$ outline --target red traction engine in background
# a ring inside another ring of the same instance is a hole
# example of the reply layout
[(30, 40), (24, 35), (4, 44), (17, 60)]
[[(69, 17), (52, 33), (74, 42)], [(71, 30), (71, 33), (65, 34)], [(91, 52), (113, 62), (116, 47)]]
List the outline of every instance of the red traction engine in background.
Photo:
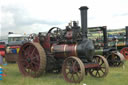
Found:
[(5, 42), (0, 42), (0, 55), (4, 57), (5, 57), (5, 46), (6, 48)]
[(81, 14), (81, 27), (79, 27), (77, 22), (75, 21), (74, 21), (67, 26), (66, 25), (66, 29), (63, 30), (57, 27), (54, 27), (50, 29), (46, 35), (44, 35), (44, 33), (39, 32), (38, 36), (33, 37), (33, 42), (28, 42), (22, 45), (19, 53), (18, 62), (19, 69), (21, 73), (25, 76), (37, 77), (41, 76), (42, 73), (47, 72), (58, 72), (62, 71), (62, 73), (64, 77), (65, 80), (71, 83), (80, 83), (83, 79), (85, 75), (85, 74), (89, 73), (91, 76), (99, 78), (104, 77), (108, 74), (109, 68), (108, 62), (107, 61), (103, 56), (99, 55), (94, 55), (94, 50), (95, 52), (94, 46), (92, 40), (88, 39), (87, 36), (87, 11), (88, 7), (84, 6), (80, 8)]

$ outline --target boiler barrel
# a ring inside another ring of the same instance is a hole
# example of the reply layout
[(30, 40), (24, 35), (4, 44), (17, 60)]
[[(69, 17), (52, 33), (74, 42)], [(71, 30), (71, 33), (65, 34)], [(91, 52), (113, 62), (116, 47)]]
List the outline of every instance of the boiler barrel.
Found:
[(64, 58), (72, 56), (80, 57), (84, 57), (89, 60), (91, 60), (93, 56), (94, 52), (94, 48), (93, 44), (91, 40), (86, 40), (84, 41), (80, 42), (82, 43), (74, 44), (57, 44), (59, 45), (56, 44), (52, 45), (51, 50), (51, 51), (55, 56), (57, 58)]
[(59, 58), (62, 57), (60, 58), (65, 58), (71, 56), (77, 56), (77, 44), (70, 44), (72, 45), (66, 44), (63, 44), (59, 45), (53, 45), (51, 48), (51, 52), (55, 54), (55, 57)]

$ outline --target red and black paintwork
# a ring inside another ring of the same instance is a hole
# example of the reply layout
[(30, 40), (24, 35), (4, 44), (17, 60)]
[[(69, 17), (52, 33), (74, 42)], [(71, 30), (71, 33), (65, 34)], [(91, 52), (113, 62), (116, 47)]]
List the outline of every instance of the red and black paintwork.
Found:
[[(78, 83), (82, 80), (85, 73), (85, 67), (86, 69), (86, 73), (89, 72), (92, 76), (100, 78), (101, 77), (105, 77), (108, 73), (108, 68), (109, 68), (108, 64), (106, 60), (103, 56), (94, 56), (95, 49), (92, 40), (88, 39), (87, 34), (87, 13), (88, 7), (84, 6), (80, 8), (81, 16), (81, 28), (76, 21), (71, 22), (67, 27), (66, 25), (66, 29), (63, 30), (57, 27), (53, 27), (49, 30), (47, 34), (45, 36), (43, 33), (39, 33), (33, 41), (34, 42), (28, 42), (21, 46), (21, 48), (18, 59), (18, 64), (19, 68), (23, 75), (28, 75), (33, 77), (37, 77), (41, 75), (43, 71), (44, 72), (61, 72), (61, 68), (62, 70), (62, 72), (66, 81), (73, 83)], [(66, 76), (70, 73), (72, 76), (77, 75), (78, 77), (75, 81), (74, 79), (72, 80)], [(66, 72), (68, 68), (69, 72)], [(104, 73), (99, 71), (103, 71), (104, 69)], [(69, 65), (66, 64), (71, 64)], [(97, 71), (95, 72), (92, 71)], [(97, 75), (98, 73), (98, 77)]]
[[(12, 53), (12, 50), (16, 50), (16, 52), (18, 47), (20, 50), (20, 46), (8, 46), (4, 43), (6, 42), (0, 42), (0, 55), (6, 58), (4, 59), (8, 62), (16, 62), (17, 61), (18, 53)], [(7, 52), (8, 49), (9, 52)]]
[(58, 45), (54, 44), (53, 46), (52, 44), (51, 51), (53, 53), (55, 53), (55, 57), (58, 58), (63, 57), (61, 58), (65, 58), (69, 56), (77, 56), (77, 50), (76, 52), (77, 44), (70, 44), (72, 45), (64, 44)]
[[(6, 50), (5, 58), (5, 60), (9, 63), (13, 63), (17, 62), (18, 54), (18, 50), (16, 49), (20, 49), (21, 46), (20, 45), (16, 46), (18, 45), (14, 46), (7, 46), (6, 49), (7, 51), (8, 49), (8, 53)], [(12, 50), (15, 50), (15, 53), (12, 52)]]
[(0, 42), (0, 55), (4, 57), (5, 55), (5, 49), (6, 47), (5, 42)]
[(126, 35), (126, 42), (122, 44), (118, 44), (117, 47), (120, 51), (120, 53), (122, 53), (127, 61), (128, 59), (128, 26), (125, 27)]
[[(42, 42), (43, 48), (47, 50), (45, 51), (53, 52), (51, 53), (55, 54), (55, 58), (66, 58), (70, 56), (84, 57), (89, 60), (91, 60), (93, 56), (94, 52), (94, 47), (92, 42), (93, 41), (86, 38), (86, 37), (82, 39), (77, 41), (78, 40), (74, 40), (73, 38), (70, 38), (72, 34), (72, 37), (73, 37), (73, 32), (71, 32), (71, 28), (69, 32), (67, 30), (65, 34), (66, 35), (62, 35), (65, 37), (61, 38), (66, 40), (58, 40), (56, 43), (56, 38), (52, 39), (50, 39), (54, 37), (49, 37), (52, 35), (50, 34), (51, 32), (50, 30), (45, 38), (44, 36), (44, 40), (46, 40)], [(41, 41), (41, 36), (40, 39)], [(77, 35), (76, 38), (77, 39)]]

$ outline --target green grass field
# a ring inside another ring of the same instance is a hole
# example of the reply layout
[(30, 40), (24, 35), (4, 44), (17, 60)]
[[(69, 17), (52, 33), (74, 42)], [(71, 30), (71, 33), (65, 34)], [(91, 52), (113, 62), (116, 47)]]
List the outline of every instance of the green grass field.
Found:
[(110, 68), (108, 76), (104, 78), (96, 78), (92, 77), (89, 75), (85, 76), (83, 81), (79, 84), (72, 84), (68, 83), (64, 80), (62, 75), (60, 74), (45, 74), (38, 78), (25, 77), (21, 75), (21, 73), (19, 71), (17, 64), (9, 64), (6, 66), (1, 66), (3, 67), (5, 72), (7, 75), (7, 76), (3, 78), (4, 79), (0, 81), (0, 85), (85, 85), (83, 84), (90, 85), (128, 85), (128, 61), (126, 61), (124, 66), (122, 67), (114, 68)]

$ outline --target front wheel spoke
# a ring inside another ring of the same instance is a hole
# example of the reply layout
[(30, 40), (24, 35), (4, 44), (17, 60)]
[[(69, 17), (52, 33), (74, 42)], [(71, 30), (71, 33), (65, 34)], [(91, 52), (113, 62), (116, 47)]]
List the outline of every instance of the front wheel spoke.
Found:
[(91, 72), (94, 72), (96, 70), (92, 69), (91, 68)]
[(73, 76), (73, 74), (71, 74), (70, 80), (72, 80)]
[(78, 73), (76, 73), (76, 75), (78, 78), (79, 80), (80, 77)]
[(102, 69), (106, 69), (106, 67), (99, 67)]
[(75, 67), (76, 61), (74, 61), (73, 64), (73, 69)]
[(66, 69), (70, 69), (72, 67), (70, 66), (65, 66)]
[[(73, 75), (73, 81), (75, 81), (75, 79)], [(74, 75), (74, 74), (73, 74)]]
[(102, 62), (100, 65), (101, 66), (104, 64), (103, 59)]
[(100, 60), (102, 59), (98, 58), (98, 62), (100, 62)]
[(97, 70), (95, 75), (97, 76), (98, 74)]
[(97, 73), (100, 78), (100, 74), (98, 70), (97, 69)]
[(73, 67), (74, 63), (73, 59), (71, 62), (72, 67)]
[(100, 69), (103, 74), (106, 73), (101, 69)]
[(69, 75), (70, 73), (71, 72), (67, 72), (66, 75)]

